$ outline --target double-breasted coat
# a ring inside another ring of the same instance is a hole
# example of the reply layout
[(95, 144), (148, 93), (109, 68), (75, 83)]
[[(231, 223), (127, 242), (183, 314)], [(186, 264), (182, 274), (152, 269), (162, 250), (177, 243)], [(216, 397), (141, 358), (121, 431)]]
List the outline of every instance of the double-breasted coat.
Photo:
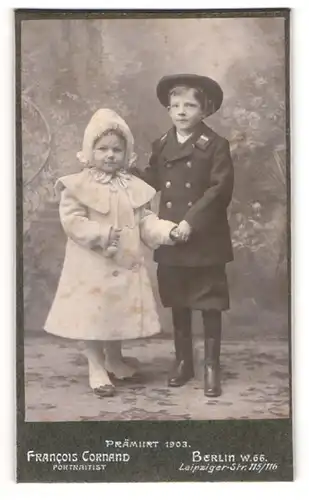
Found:
[(233, 253), (227, 211), (232, 196), (234, 176), (228, 141), (216, 133), (202, 121), (188, 140), (182, 144), (178, 142), (175, 128), (170, 129), (167, 133), (153, 143), (152, 152), (148, 166), (141, 175), (143, 179), (161, 193), (159, 209), (159, 217), (166, 218), (176, 223), (186, 219), (193, 230), (187, 242), (177, 243), (174, 247), (163, 246), (154, 251), (154, 258), (158, 264), (158, 284), (162, 304), (166, 307), (187, 307), (193, 309), (216, 309), (223, 310), (229, 308), (229, 297), (227, 280), (225, 270), (225, 264), (233, 259)]
[[(154, 249), (161, 244), (173, 244), (169, 235), (175, 223), (159, 220), (157, 216), (145, 207), (155, 194), (154, 189), (132, 175), (120, 177), (108, 184), (101, 184), (92, 177), (92, 169), (86, 169), (80, 173), (67, 176), (60, 179), (56, 185), (61, 192), (60, 213), (61, 223), (68, 238), (64, 263), (57, 291), (44, 328), (47, 332), (72, 339), (101, 340), (117, 340), (151, 336), (161, 330), (150, 281), (145, 266), (141, 242)], [(106, 254), (111, 226), (121, 229), (117, 254), (112, 258)]]
[(188, 242), (170, 247), (165, 246), (156, 250), (154, 257), (157, 262), (165, 265), (197, 267), (224, 264), (232, 260), (233, 256), (229, 225), (227, 215), (227, 208), (231, 200), (234, 176), (228, 141), (216, 133), (203, 122), (183, 145), (178, 142), (175, 129), (171, 129), (153, 144), (149, 165), (142, 174), (143, 179), (161, 193), (159, 209), (159, 217), (178, 223), (182, 220), (186, 220), (192, 228), (192, 233)]

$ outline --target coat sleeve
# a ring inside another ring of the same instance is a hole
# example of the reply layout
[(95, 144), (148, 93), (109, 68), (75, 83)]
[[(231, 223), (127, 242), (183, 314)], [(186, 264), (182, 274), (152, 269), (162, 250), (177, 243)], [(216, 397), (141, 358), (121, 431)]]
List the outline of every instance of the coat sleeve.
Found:
[(229, 143), (226, 139), (218, 143), (214, 152), (213, 162), (210, 174), (210, 184), (202, 197), (189, 209), (184, 218), (195, 231), (204, 230), (209, 225), (214, 223), (218, 213), (227, 208), (231, 200), (234, 182), (234, 171), (230, 153)]
[(141, 209), (140, 224), (140, 229), (141, 239), (145, 245), (152, 249), (156, 249), (161, 245), (173, 245), (174, 241), (170, 237), (170, 233), (173, 228), (178, 227), (175, 223), (167, 220), (159, 219), (151, 210), (144, 208)]
[(134, 174), (135, 175), (140, 178), (145, 182), (153, 187), (156, 191), (160, 190), (158, 175), (158, 169), (157, 165), (158, 157), (158, 151), (157, 141), (155, 141), (152, 146), (152, 152), (149, 159), (149, 163), (143, 171), (135, 169)]
[(108, 245), (111, 226), (107, 224), (101, 224), (95, 221), (90, 221), (87, 215), (87, 208), (83, 205), (65, 188), (61, 193), (61, 197), (59, 209), (61, 223), (67, 236), (80, 245), (92, 249), (96, 247), (100, 247), (104, 249)]

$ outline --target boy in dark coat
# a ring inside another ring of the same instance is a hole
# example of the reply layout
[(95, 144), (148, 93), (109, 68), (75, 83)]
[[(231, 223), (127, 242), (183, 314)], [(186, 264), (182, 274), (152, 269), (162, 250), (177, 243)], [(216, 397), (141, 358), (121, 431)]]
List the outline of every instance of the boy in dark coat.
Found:
[(169, 386), (177, 387), (183, 385), (194, 376), (191, 322), (192, 309), (202, 311), (205, 337), (205, 396), (214, 397), (221, 395), (220, 373), (221, 311), (229, 309), (229, 296), (225, 268), (226, 263), (234, 259), (227, 216), (227, 208), (231, 200), (233, 188), (233, 168), (228, 141), (217, 134), (203, 122), (204, 118), (214, 113), (220, 108), (223, 98), (223, 93), (218, 83), (207, 77), (189, 74), (166, 76), (161, 79), (157, 87), (157, 96), (162, 105), (166, 107), (173, 123), (173, 127), (153, 144), (152, 154), (148, 166), (142, 174), (143, 179), (161, 193), (159, 212), (159, 217), (178, 223), (178, 242), (174, 247), (162, 246), (155, 251), (154, 258), (158, 265), (158, 283), (160, 296), (163, 306), (172, 308), (176, 360), (168, 380)]

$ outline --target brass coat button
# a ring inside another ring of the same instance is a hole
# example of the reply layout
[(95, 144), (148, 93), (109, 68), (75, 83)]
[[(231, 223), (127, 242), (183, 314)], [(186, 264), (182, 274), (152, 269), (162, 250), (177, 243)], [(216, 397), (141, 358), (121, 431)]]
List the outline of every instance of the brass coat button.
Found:
[(187, 165), (188, 168), (191, 168), (192, 166), (192, 162), (191, 161), (187, 161), (186, 165)]
[(190, 202), (192, 201), (188, 202), (188, 207), (191, 207), (192, 206), (192, 202)]
[(191, 188), (191, 183), (187, 182), (185, 185), (186, 188)]
[(166, 204), (167, 209), (168, 208), (171, 208), (172, 206), (172, 202), (168, 201)]
[(171, 182), (169, 181), (167, 181), (165, 185), (167, 187), (165, 188), (170, 188), (171, 186)]

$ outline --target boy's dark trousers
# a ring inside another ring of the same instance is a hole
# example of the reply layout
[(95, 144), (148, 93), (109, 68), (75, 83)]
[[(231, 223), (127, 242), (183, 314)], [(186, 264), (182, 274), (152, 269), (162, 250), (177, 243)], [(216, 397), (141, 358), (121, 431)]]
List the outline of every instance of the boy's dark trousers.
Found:
[[(179, 387), (185, 384), (194, 376), (193, 347), (192, 342), (192, 310), (185, 308), (172, 308), (176, 362), (170, 374), (168, 381), (168, 385), (172, 387)], [(204, 331), (204, 391), (206, 396), (211, 397), (217, 397), (221, 395), (220, 372), (220, 357), (221, 335), (222, 322), (221, 319), (221, 311), (217, 310), (202, 311)]]

